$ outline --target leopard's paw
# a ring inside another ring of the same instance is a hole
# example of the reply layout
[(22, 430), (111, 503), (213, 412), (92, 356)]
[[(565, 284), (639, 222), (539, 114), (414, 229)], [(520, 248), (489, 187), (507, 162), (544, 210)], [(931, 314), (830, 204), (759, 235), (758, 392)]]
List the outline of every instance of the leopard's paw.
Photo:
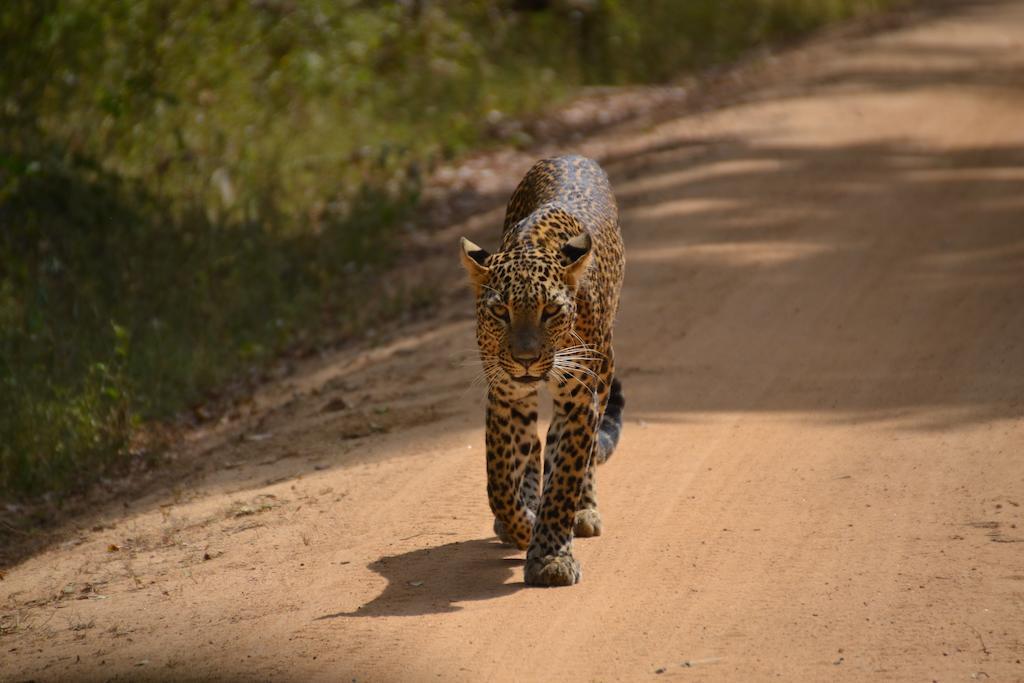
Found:
[(525, 581), (528, 585), (549, 587), (558, 586), (570, 586), (580, 581), (582, 576), (580, 565), (571, 555), (563, 555), (553, 556), (550, 555), (538, 558), (527, 558), (525, 570)]
[(504, 523), (499, 519), (495, 517), (493, 527), (494, 533), (501, 542), (508, 545), (517, 545), (516, 541), (508, 533)]
[(580, 538), (593, 537), (600, 536), (602, 531), (602, 522), (600, 514), (596, 509), (585, 509), (579, 510), (575, 513), (574, 530), (574, 536)]
[(511, 532), (503, 521), (496, 517), (493, 526), (493, 530), (495, 534), (501, 542), (515, 547), (521, 550), (526, 550), (529, 544), (531, 535), (528, 529), (532, 528), (532, 518), (527, 518), (531, 524), (527, 527), (527, 531), (518, 538)]

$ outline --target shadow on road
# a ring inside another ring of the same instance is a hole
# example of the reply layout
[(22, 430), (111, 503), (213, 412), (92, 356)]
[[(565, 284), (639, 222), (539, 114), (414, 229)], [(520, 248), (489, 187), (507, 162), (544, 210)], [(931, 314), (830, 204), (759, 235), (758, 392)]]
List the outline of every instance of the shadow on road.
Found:
[(506, 583), (518, 571), (523, 562), (517, 550), (499, 543), (495, 538), (452, 543), (381, 558), (367, 566), (388, 580), (388, 584), (381, 594), (355, 611), (331, 613), (318, 617), (317, 621), (345, 617), (412, 616), (435, 613), (453, 612), (463, 609), (455, 603), (496, 598), (510, 595), (525, 587), (522, 583)]

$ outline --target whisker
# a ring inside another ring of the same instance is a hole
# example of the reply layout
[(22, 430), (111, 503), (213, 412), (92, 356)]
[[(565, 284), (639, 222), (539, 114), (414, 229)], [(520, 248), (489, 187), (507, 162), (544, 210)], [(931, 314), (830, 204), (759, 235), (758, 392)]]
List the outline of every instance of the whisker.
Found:
[(481, 288), (482, 287), (491, 291), (498, 295), (500, 297), (504, 298), (501, 292), (490, 286), (485, 284), (481, 284)]
[(575, 345), (556, 350), (556, 353), (582, 353), (595, 354), (605, 359), (605, 355), (593, 347), (588, 345)]
[(570, 330), (570, 334), (579, 342), (578, 348), (583, 348), (594, 353), (599, 355), (604, 358), (607, 358), (607, 356), (601, 352), (597, 350), (596, 346), (586, 343), (575, 330)]
[(572, 365), (565, 365), (564, 368), (572, 370), (578, 372), (584, 373), (584, 375), (591, 377), (596, 380), (600, 382), (601, 380), (599, 376), (595, 373), (586, 368), (581, 367)]
[(584, 384), (574, 373), (582, 373), (586, 376), (591, 376), (595, 381), (602, 382), (601, 378), (595, 373), (589, 369), (574, 363), (568, 362), (554, 365), (560, 371), (567, 371), (567, 373), (582, 384), (591, 393), (596, 395), (596, 389), (591, 389)]

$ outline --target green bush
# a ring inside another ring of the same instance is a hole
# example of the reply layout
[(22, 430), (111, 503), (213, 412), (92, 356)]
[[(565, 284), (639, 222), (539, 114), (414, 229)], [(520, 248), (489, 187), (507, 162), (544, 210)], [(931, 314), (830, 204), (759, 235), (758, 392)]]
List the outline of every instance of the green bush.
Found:
[(175, 219), (169, 203), (148, 196), (143, 188), (99, 171), (53, 162), (47, 165), (32, 161), (10, 177), (0, 209), (0, 224), (16, 228), (0, 232), (0, 263), (6, 265), (0, 287), (0, 405), (12, 407), (0, 416), (0, 483), (15, 491), (40, 491), (87, 482), (113, 454), (123, 453), (134, 418), (164, 415), (197, 399), (203, 390), (227, 380), (243, 364), (255, 364), (284, 345), (303, 326), (322, 324), (353, 327), (359, 288), (366, 284), (366, 269), (387, 262), (379, 241), (409, 204), (365, 189), (343, 218), (321, 224), (316, 232), (282, 233), (262, 223), (215, 224), (201, 211)]
[(886, 0), (557, 0), (546, 2), (483, 0), (366, 2), (362, 0), (10, 0), (0, 4), (0, 374), (0, 493), (6, 497), (83, 487), (126, 452), (134, 423), (180, 410), (248, 365), (258, 364), (307, 329), (358, 329), (366, 317), (396, 310), (404, 304), (367, 294), (372, 273), (388, 263), (394, 226), (414, 205), (420, 176), (435, 164), (487, 143), (485, 120), (493, 110), (512, 116), (538, 111), (586, 84), (664, 81), (693, 66), (722, 61), (753, 45), (797, 35), (822, 23), (885, 4)]

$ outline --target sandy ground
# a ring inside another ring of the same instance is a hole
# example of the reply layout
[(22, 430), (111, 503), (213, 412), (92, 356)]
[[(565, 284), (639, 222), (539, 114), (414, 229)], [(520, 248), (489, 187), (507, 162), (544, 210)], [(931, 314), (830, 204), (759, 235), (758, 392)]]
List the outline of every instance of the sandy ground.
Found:
[[(628, 403), (623, 442), (599, 476), (605, 536), (576, 541), (584, 582), (568, 589), (529, 589), (522, 584), (522, 554), (495, 541), (485, 495), (481, 388), (473, 387), (471, 303), (455, 253), (458, 233), (493, 247), (502, 203), (436, 235), (436, 275), (454, 295), (443, 315), (367, 347), (308, 362), (287, 379), (264, 389), (239, 419), (195, 433), (177, 457), (199, 469), (157, 493), (84, 516), (62, 541), (8, 569), (0, 587), (0, 680), (677, 680), (1024, 681), (1024, 2), (948, 5), (878, 33), (834, 36), (725, 75), (717, 106), (683, 104), (646, 125), (607, 130), (575, 147), (602, 157), (621, 201), (629, 264), (615, 343)], [(499, 172), (496, 190), (511, 188), (530, 161)]]

